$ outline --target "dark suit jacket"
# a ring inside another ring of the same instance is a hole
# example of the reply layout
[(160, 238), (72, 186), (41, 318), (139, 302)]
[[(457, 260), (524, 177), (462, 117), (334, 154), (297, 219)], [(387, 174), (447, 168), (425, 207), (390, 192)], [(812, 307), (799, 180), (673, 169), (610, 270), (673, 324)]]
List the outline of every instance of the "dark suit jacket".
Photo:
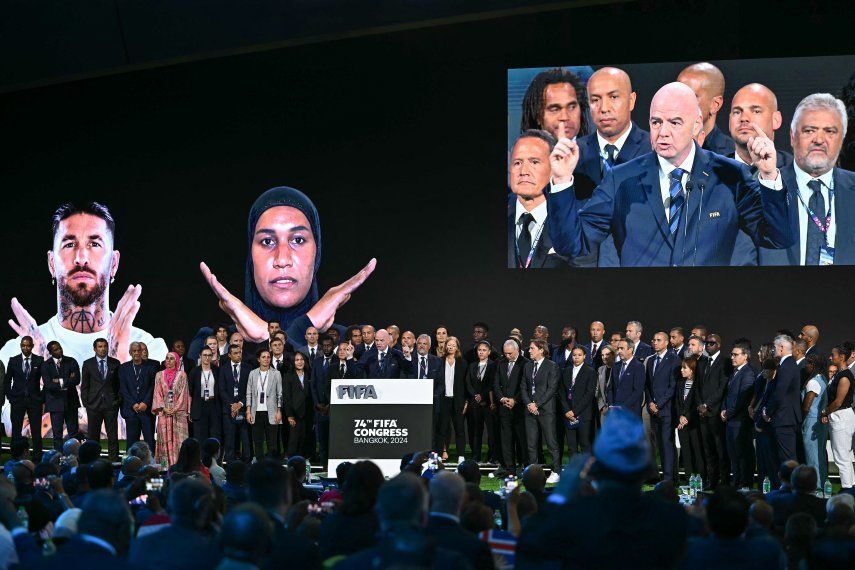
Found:
[(118, 371), (119, 385), (121, 400), (121, 415), (125, 418), (130, 418), (136, 414), (133, 410), (133, 404), (144, 403), (148, 406), (145, 414), (151, 414), (155, 376), (157, 372), (156, 368), (145, 362), (141, 363), (137, 369), (139, 373), (139, 387), (132, 360), (119, 366)]
[(732, 138), (715, 126), (707, 135), (704, 140), (703, 149), (713, 152), (720, 155), (726, 156), (735, 152), (735, 144)]
[[(834, 264), (855, 265), (855, 172), (835, 167), (832, 174), (834, 185), (834, 211), (836, 226), (835, 251)], [(794, 239), (791, 245), (783, 249), (771, 249), (764, 247), (759, 248), (759, 265), (800, 265), (800, 235), (808, 229), (804, 226), (800, 226), (798, 212), (799, 206), (798, 189), (794, 166), (791, 164), (781, 171), (785, 188), (788, 192), (788, 219)]]
[(694, 538), (690, 540), (686, 555), (679, 568), (685, 569), (704, 568), (710, 570), (756, 570), (762, 568), (772, 569), (785, 567), (786, 557), (783, 550), (777, 541), (770, 539), (728, 539), (711, 536), (707, 538)]
[(613, 369), (607, 396), (609, 406), (621, 406), (640, 416), (645, 384), (645, 368), (639, 360), (632, 358), (622, 376), (620, 374), (620, 363), (616, 362)]
[(127, 568), (131, 570), (143, 569), (145, 566), (132, 563), (113, 555), (106, 549), (99, 545), (88, 542), (77, 536), (73, 536), (59, 548), (54, 556), (43, 558), (40, 564), (29, 567), (40, 569), (87, 570), (98, 568)]
[(666, 218), (659, 182), (659, 165), (656, 153), (649, 153), (611, 170), (595, 191), (590, 201), (580, 210), (572, 189), (547, 195), (551, 217), (564, 223), (549, 226), (553, 246), (560, 255), (573, 256), (589, 253), (593, 247), (612, 234), (622, 266), (666, 266), (701, 265), (726, 266), (730, 264), (738, 231), (742, 227), (756, 244), (771, 247), (787, 247), (793, 243), (786, 203), (786, 185), (782, 192), (768, 189), (753, 178), (747, 167), (725, 157), (697, 148), (690, 178), (696, 190), (689, 193), (679, 227), (672, 237)]
[[(464, 359), (459, 358), (455, 360), (453, 386), (453, 408), (455, 413), (461, 413), (466, 399), (466, 380), (468, 365)], [(446, 365), (445, 357), (441, 360), (435, 387), (438, 391), (438, 397), (445, 397), (445, 387)]]
[(684, 395), (685, 379), (681, 377), (677, 383), (676, 388), (674, 411), (676, 417), (685, 416), (688, 421), (686, 428), (690, 428), (696, 426), (699, 418), (697, 408), (700, 402), (698, 397), (699, 383), (696, 379), (685, 398)]
[(738, 371), (733, 373), (728, 381), (725, 394), (724, 407), (726, 411), (727, 422), (735, 424), (750, 420), (748, 413), (748, 408), (754, 395), (755, 373), (751, 366), (747, 364)]
[(587, 362), (596, 372), (599, 368), (603, 363), (601, 352), (603, 347), (609, 343), (604, 339), (600, 341), (599, 348), (595, 350), (593, 347), (595, 343), (591, 341), (584, 345), (588, 356)]
[(636, 360), (643, 361), (654, 353), (652, 346), (640, 340), (636, 345), (633, 354)]
[(402, 352), (391, 348), (387, 348), (384, 366), (381, 370), (379, 363), (379, 351), (375, 345), (371, 350), (366, 351), (358, 361), (356, 361), (355, 366), (357, 377), (370, 378), (368, 379), (401, 378), (412, 373), (412, 361), (407, 361)]
[[(430, 353), (426, 355), (425, 354), (427, 371), (426, 378), (431, 379), (436, 379), (442, 364), (442, 358)], [(413, 379), (417, 379), (419, 374), (420, 361), (421, 357), (416, 351), (412, 355), (412, 371), (406, 374), (407, 377)]]
[(706, 404), (709, 412), (713, 417), (718, 417), (722, 408), (725, 391), (732, 366), (729, 361), (721, 351), (715, 361), (710, 364), (708, 359), (702, 375), (699, 375), (700, 384), (699, 397), (699, 405)]
[[(561, 379), (561, 371), (557, 365), (545, 358), (540, 364), (536, 376), (532, 377), (535, 361), (529, 361), (524, 364), (521, 384), (521, 399), (526, 409), (529, 403), (535, 403), (542, 416), (554, 414), (555, 410), (554, 398), (559, 388)], [(534, 394), (531, 393), (534, 386)]]
[[(567, 261), (556, 253), (548, 253), (553, 246), (550, 236), (551, 215), (547, 215), (544, 226), (536, 245), (529, 268), (550, 268), (567, 267)], [(516, 251), (516, 196), (511, 193), (508, 203), (507, 225), (508, 245), (507, 260), (508, 268), (524, 268), (525, 258), (521, 263), (517, 260)], [(532, 234), (531, 238), (533, 243), (537, 236)]]
[(780, 365), (777, 371), (769, 393), (765, 403), (766, 415), (772, 418), (771, 423), (773, 428), (800, 424), (802, 420), (802, 414), (800, 398), (800, 373), (793, 357), (789, 355)]
[[(188, 374), (188, 380), (191, 400), (190, 413), (192, 421), (199, 421), (202, 417), (203, 392), (204, 388), (202, 380), (202, 370), (201, 366), (195, 366)], [(210, 403), (218, 406), (222, 405), (219, 400), (218, 370), (212, 366), (210, 373), (212, 375), (211, 379), (214, 380), (213, 393), (209, 395), (214, 398)]]
[(444, 517), (430, 516), (426, 529), (427, 533), (434, 538), (439, 545), (446, 549), (460, 553), (470, 561), (473, 568), (480, 570), (495, 568), (488, 544), (466, 531), (457, 523)]
[(222, 557), (214, 536), (207, 536), (174, 523), (161, 529), (132, 541), (128, 560), (133, 563), (143, 565), (148, 568), (215, 568)]
[(19, 354), (9, 359), (4, 380), (4, 393), (10, 404), (15, 405), (39, 404), (44, 400), (40, 385), (40, 381), (42, 377), (42, 368), (44, 361), (43, 357), (32, 354), (30, 358), (30, 372), (26, 377), (23, 372), (23, 356)]
[(509, 377), (507, 372), (509, 363), (504, 357), (497, 362), (497, 367), (494, 385), (494, 398), (497, 403), (503, 398), (510, 398), (519, 403), (521, 399), (522, 381), (522, 375), (525, 365), (528, 361), (524, 356), (520, 355), (516, 361)]
[(313, 407), (311, 384), (311, 379), (308, 374), (304, 376), (305, 385), (301, 386), (299, 379), (296, 372), (289, 372), (283, 378), (283, 393), (285, 413), (286, 417), (304, 418)]
[(247, 387), (248, 387), (248, 380), (251, 369), (250, 365), (246, 362), (242, 362), (239, 369), (238, 390), (238, 396), (235, 400), (234, 393), (235, 382), (234, 379), (234, 372), (230, 359), (226, 364), (220, 366), (217, 375), (217, 389), (222, 407), (222, 411), (224, 415), (231, 415), (231, 404), (238, 402), (243, 402), (245, 407), (241, 409), (245, 412)]
[(353, 379), (360, 378), (355, 360), (351, 359), (345, 361), (345, 374), (341, 375), (340, 368), (341, 361), (336, 357), (331, 358), (325, 371), (323, 364), (325, 358), (321, 356), (314, 361), (312, 367), (311, 382), (310, 384), (312, 396), (315, 404), (326, 405), (330, 405), (331, 393), (331, 381), (334, 379)]
[(812, 516), (815, 520), (818, 527), (823, 527), (826, 519), (826, 500), (815, 496), (812, 494), (804, 494), (791, 491), (790, 493), (777, 495), (772, 497), (767, 497), (769, 505), (773, 507), (774, 515), (774, 526), (781, 530), (785, 527), (787, 520), (792, 514), (801, 513), (806, 513)]
[[(562, 343), (555, 347), (552, 352), (551, 360), (557, 364), (561, 369), (572, 368), (573, 364), (571, 359), (566, 358), (565, 354), (567, 349)], [(590, 355), (587, 347), (577, 342), (573, 346), (571, 350), (577, 348), (581, 348), (585, 354), (585, 362), (590, 365)]]
[[(591, 421), (593, 402), (597, 379), (595, 371), (589, 365), (583, 364), (578, 373), (575, 383), (572, 382), (573, 365), (564, 369), (562, 373), (561, 386), (559, 393), (559, 400), (562, 414), (572, 411), (577, 418), (583, 421)], [(572, 392), (572, 398), (568, 397)]]
[(81, 397), (83, 405), (86, 409), (93, 409), (103, 411), (113, 411), (119, 408), (119, 384), (118, 371), (120, 364), (119, 360), (108, 356), (106, 360), (106, 379), (102, 381), (96, 357), (85, 360), (82, 365), (81, 376)]
[(477, 361), (468, 365), (465, 382), (466, 388), (466, 397), (471, 400), (470, 405), (475, 405), (474, 396), (477, 394), (481, 396), (481, 405), (489, 405), (489, 393), (493, 390), (496, 368), (496, 364), (488, 359), (482, 380), (478, 378), (479, 363)]
[(654, 367), (656, 356), (652, 355), (645, 363), (646, 379), (646, 390), (647, 402), (655, 403), (659, 410), (659, 417), (671, 417), (676, 387), (680, 376), (681, 359), (671, 350), (667, 350), (654, 371)]
[(306, 538), (286, 528), (280, 519), (270, 516), (274, 529), (274, 533), (272, 551), (261, 566), (265, 570), (279, 569), (285, 566), (291, 568), (297, 568), (309, 570), (319, 570), (323, 567), (318, 547)]
[[(80, 407), (80, 403), (76, 386), (80, 383), (80, 369), (76, 360), (68, 356), (63, 356), (58, 370), (52, 357), (41, 366), (42, 378), (44, 383), (45, 405), (45, 412), (61, 412), (67, 409), (76, 409)], [(60, 387), (58, 379), (62, 378), (64, 386)]]

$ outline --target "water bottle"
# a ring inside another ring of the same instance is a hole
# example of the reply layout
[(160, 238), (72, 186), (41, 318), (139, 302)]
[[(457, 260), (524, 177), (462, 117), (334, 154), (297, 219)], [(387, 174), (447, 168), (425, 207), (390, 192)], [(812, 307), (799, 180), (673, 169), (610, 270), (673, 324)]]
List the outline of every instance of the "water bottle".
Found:
[(696, 493), (696, 474), (692, 473), (690, 476), (689, 481), (689, 494), (690, 498), (694, 498), (694, 497)]
[(769, 478), (768, 476), (764, 478), (762, 485), (762, 489), (764, 494), (768, 494), (771, 490), (771, 483)]
[(309, 483), (311, 482), (311, 464), (309, 460), (307, 458), (306, 463), (306, 482)]
[(697, 490), (698, 492), (702, 492), (704, 488), (703, 486), (703, 482), (702, 475), (698, 473), (696, 481)]
[(23, 528), (27, 531), (29, 531), (29, 516), (26, 510), (23, 506), (20, 506), (17, 511), (17, 514)]
[(825, 499), (826, 498), (830, 498), (832, 496), (833, 490), (832, 485), (829, 479), (827, 478), (824, 484), (823, 490)]

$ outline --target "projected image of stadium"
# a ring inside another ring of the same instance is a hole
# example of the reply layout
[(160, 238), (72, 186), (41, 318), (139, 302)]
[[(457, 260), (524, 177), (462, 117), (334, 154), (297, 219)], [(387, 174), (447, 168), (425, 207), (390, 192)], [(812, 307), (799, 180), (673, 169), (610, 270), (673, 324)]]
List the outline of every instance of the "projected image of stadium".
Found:
[(847, 134), (847, 107), (853, 106), (855, 56), (529, 68), (508, 70), (508, 125), (507, 262), (509, 268), (763, 266), (855, 265), (855, 150)]

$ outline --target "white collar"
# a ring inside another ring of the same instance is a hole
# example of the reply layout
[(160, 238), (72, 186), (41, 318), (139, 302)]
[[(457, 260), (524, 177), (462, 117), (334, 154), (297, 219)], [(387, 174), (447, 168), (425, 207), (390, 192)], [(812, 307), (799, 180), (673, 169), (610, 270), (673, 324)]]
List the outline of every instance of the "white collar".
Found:
[(747, 362), (742, 365), (737, 367), (736, 372), (740, 371), (746, 366)]
[(629, 125), (616, 141), (612, 143), (608, 141), (600, 134), (599, 130), (596, 131), (596, 136), (601, 153), (605, 153), (605, 145), (612, 144), (617, 148), (617, 154), (619, 154), (627, 139), (632, 129), (633, 123), (630, 121)]
[[(679, 166), (683, 170), (687, 173), (691, 173), (696, 152), (695, 145), (696, 144), (692, 143), (689, 154)], [(657, 155), (660, 171), (664, 177), (670, 177), (672, 171), (678, 167), (672, 164), (667, 160)]]
[(521, 215), (526, 212), (530, 213), (533, 217), (537, 225), (541, 225), (545, 222), (548, 213), (546, 200), (528, 212), (518, 198), (516, 201), (516, 207), (514, 223), (518, 223)]
[(89, 543), (94, 544), (103, 548), (110, 552), (113, 556), (117, 556), (117, 551), (111, 544), (104, 540), (98, 537), (92, 535), (86, 534), (78, 534), (78, 537), (82, 540)]
[(715, 361), (721, 353), (721, 349), (714, 354), (715, 355), (710, 355), (710, 360), (711, 364), (715, 362)]
[(542, 359), (536, 360), (534, 361), (539, 367), (543, 362), (545, 359), (545, 357), (540, 358)]
[(789, 354), (781, 357), (781, 359), (779, 363), (779, 365), (784, 362), (787, 358), (791, 356), (791, 354)]
[[(808, 198), (811, 192), (807, 185), (812, 180), (820, 180), (823, 185), (823, 189), (827, 190), (829, 188), (833, 187), (833, 168), (818, 177), (814, 177), (804, 171), (793, 161), (797, 184), (799, 189), (807, 189)], [(802, 194), (803, 198), (806, 194)]]
[(573, 365), (573, 371), (576, 372), (581, 369), (581, 368), (584, 364), (584, 363), (577, 366), (578, 365)]

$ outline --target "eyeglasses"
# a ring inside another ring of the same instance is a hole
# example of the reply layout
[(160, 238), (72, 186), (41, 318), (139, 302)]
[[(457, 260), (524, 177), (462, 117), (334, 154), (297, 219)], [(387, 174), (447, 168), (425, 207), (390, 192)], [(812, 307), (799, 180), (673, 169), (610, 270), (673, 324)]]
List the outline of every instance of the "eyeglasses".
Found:
[(744, 355), (742, 353), (732, 352), (731, 351), (731, 356), (734, 357), (740, 356)]

